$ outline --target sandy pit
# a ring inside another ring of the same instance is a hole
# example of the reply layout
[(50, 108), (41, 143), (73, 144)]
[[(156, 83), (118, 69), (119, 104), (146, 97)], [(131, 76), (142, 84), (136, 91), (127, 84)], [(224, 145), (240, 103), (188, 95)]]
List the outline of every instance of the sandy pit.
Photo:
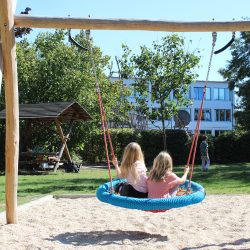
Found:
[(0, 250), (19, 250), (56, 249), (60, 250), (69, 249), (146, 249), (168, 249), (173, 250), (178, 249), (182, 250), (195, 249), (207, 249), (211, 250), (216, 249), (250, 249), (250, 195), (236, 195), (232, 196), (226, 195), (208, 195), (204, 201), (198, 204), (157, 214), (135, 210), (130, 210), (113, 206), (99, 201), (94, 197), (71, 199), (64, 198), (56, 199), (51, 198), (38, 203), (31, 204), (22, 209), (18, 209), (18, 224), (7, 225), (3, 213), (0, 217)]

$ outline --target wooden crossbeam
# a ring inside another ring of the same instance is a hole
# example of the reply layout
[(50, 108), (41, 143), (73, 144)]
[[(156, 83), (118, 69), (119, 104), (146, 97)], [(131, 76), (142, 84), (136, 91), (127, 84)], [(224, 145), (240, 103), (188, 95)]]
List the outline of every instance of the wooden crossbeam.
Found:
[(15, 25), (19, 27), (44, 28), (81, 29), (104, 30), (136, 30), (155, 31), (178, 32), (209, 32), (218, 31), (222, 32), (237, 31), (250, 31), (250, 21), (241, 21), (219, 22), (214, 21), (206, 22), (196, 21), (198, 22), (180, 22), (161, 20), (147, 20), (125, 19), (103, 19), (83, 18), (61, 17), (43, 17), (35, 16), (19, 15), (15, 15)]

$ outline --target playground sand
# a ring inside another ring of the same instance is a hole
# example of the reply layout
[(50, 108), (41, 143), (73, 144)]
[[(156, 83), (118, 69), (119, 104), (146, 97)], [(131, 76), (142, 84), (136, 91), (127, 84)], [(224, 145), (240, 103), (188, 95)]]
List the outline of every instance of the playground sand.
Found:
[(40, 204), (32, 205), (27, 208), (18, 211), (19, 224), (7, 225), (3, 216), (0, 220), (0, 250), (33, 250), (56, 249), (60, 250), (69, 249), (92, 249), (96, 250), (101, 249), (131, 249), (135, 250), (148, 249), (168, 249), (172, 250), (205, 249), (211, 250), (218, 249), (250, 249), (250, 195), (236, 195), (232, 196), (224, 195), (217, 196), (209, 195), (202, 203), (191, 206), (156, 214), (147, 212), (133, 210), (129, 210), (102, 203), (94, 197), (88, 198), (69, 199), (65, 198), (47, 200)]

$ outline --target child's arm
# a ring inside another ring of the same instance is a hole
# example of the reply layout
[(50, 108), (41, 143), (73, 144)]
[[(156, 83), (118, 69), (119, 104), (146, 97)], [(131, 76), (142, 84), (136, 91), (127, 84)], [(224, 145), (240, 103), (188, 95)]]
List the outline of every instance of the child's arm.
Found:
[(183, 175), (179, 180), (179, 184), (184, 184), (187, 178), (187, 176), (189, 172), (189, 166), (186, 166), (184, 170), (184, 174)]
[(119, 177), (121, 177), (121, 172), (120, 168), (118, 164), (118, 162), (116, 158), (114, 158), (113, 161), (112, 160), (114, 166), (115, 166), (117, 177), (121, 178)]

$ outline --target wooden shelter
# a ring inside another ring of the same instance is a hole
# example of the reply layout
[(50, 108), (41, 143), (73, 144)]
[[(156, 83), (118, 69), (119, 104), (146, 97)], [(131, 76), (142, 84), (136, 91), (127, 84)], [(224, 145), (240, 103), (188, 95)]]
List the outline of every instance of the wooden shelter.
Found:
[(250, 31), (250, 21), (212, 22), (175, 22), (160, 20), (146, 20), (124, 19), (100, 19), (80, 18), (64, 17), (66, 18), (50, 17), (39, 17), (23, 15), (14, 15), (16, 6), (16, 0), (0, 0), (0, 29), (1, 33), (0, 54), (3, 58), (3, 68), (0, 68), (0, 71), (3, 71), (5, 82), (6, 119), (6, 195), (6, 215), (7, 223), (17, 223), (17, 185), (19, 138), (19, 122), (18, 85), (16, 55), (16, 46), (14, 30), (15, 26), (20, 27), (47, 28), (83, 29), (116, 30), (140, 30), (178, 32), (206, 32), (219, 31), (223, 32), (234, 31)]
[[(74, 121), (86, 121), (91, 119), (91, 117), (83, 107), (79, 103), (75, 102), (56, 102), (52, 103), (48, 103), (26, 104), (19, 104), (19, 119), (25, 121), (25, 126), (24, 135), (22, 139), (22, 146), (21, 151), (26, 151), (26, 147), (28, 146), (28, 141), (30, 138), (30, 129), (32, 123), (38, 123), (42, 126), (44, 124), (49, 124), (55, 122), (56, 127), (62, 143), (62, 145), (58, 155), (56, 157), (56, 162), (55, 166), (54, 171), (56, 171), (63, 153), (64, 152), (66, 157), (69, 162), (73, 162), (72, 161), (67, 145), (67, 142), (73, 126)], [(64, 122), (68, 122), (69, 126), (67, 134), (65, 136), (61, 124)], [(6, 110), (2, 110), (0, 113), (0, 119), (6, 119)]]

